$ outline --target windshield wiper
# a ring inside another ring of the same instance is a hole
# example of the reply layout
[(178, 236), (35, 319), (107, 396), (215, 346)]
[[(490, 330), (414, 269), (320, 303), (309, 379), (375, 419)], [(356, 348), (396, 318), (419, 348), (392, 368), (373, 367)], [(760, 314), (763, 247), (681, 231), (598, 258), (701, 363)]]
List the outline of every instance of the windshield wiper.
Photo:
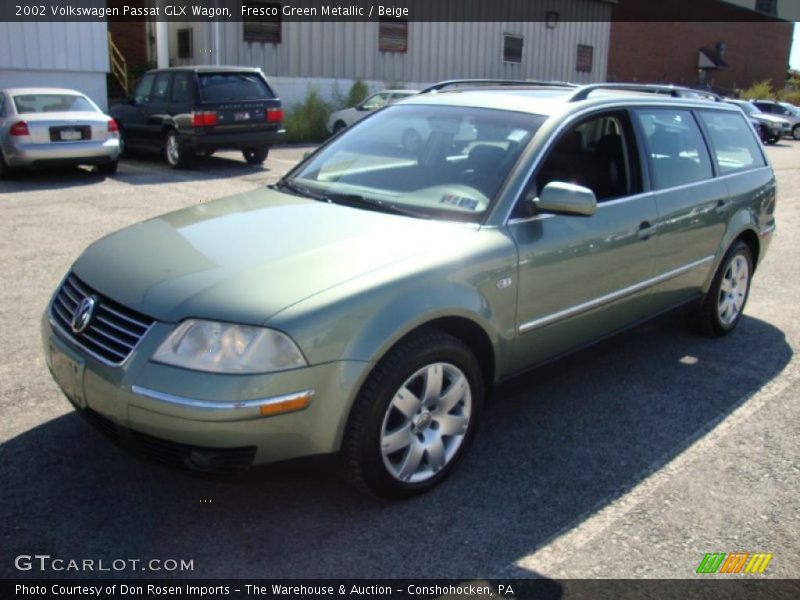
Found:
[(296, 184), (289, 180), (282, 179), (269, 187), (280, 190), (286, 190), (296, 195), (322, 201), (327, 201), (326, 197)]
[(430, 215), (405, 208), (392, 203), (388, 203), (380, 200), (371, 200), (357, 194), (351, 194), (340, 193), (336, 194), (328, 194), (323, 198), (329, 202), (340, 204), (357, 208), (364, 208), (364, 209), (417, 218), (432, 219)]

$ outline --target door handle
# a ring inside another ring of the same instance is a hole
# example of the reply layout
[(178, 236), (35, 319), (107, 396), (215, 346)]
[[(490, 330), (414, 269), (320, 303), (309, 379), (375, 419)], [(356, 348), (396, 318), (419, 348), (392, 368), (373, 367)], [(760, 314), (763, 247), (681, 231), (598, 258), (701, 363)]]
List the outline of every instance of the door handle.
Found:
[(646, 241), (652, 236), (655, 231), (656, 227), (648, 221), (643, 221), (639, 226), (638, 232), (638, 236), (641, 240)]
[(719, 216), (724, 215), (728, 208), (730, 202), (726, 200), (718, 200), (716, 204), (715, 211)]

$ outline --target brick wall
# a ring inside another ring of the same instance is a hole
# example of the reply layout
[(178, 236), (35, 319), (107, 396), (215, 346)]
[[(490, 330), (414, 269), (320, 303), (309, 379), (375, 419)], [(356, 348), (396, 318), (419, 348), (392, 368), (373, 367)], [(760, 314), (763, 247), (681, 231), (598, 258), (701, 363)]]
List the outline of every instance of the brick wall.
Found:
[(723, 58), (729, 68), (708, 71), (708, 82), (712, 87), (726, 89), (743, 88), (763, 79), (771, 79), (774, 87), (783, 87), (785, 80), (793, 34), (792, 24), (783, 22), (615, 22), (611, 24), (609, 55), (608, 79), (617, 81), (666, 82), (694, 86), (698, 83), (697, 61), (699, 48), (704, 47), (713, 50), (718, 42), (725, 42), (726, 48)]
[(139, 22), (108, 22), (108, 28), (115, 43), (124, 56), (129, 66), (133, 66), (144, 65), (147, 61), (147, 42), (146, 25), (144, 21)]

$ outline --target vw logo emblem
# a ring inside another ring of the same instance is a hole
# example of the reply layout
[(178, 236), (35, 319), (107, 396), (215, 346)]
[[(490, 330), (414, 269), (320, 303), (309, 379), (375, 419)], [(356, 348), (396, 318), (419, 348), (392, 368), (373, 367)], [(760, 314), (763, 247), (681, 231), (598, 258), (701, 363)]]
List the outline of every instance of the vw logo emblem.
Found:
[(88, 296), (81, 301), (73, 314), (71, 322), (71, 328), (74, 333), (80, 333), (86, 329), (92, 318), (96, 303), (96, 298), (92, 296)]

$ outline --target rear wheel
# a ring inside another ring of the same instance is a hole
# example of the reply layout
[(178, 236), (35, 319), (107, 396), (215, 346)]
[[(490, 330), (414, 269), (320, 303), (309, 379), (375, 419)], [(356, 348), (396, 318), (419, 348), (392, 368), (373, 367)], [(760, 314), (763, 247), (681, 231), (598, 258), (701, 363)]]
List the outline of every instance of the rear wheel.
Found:
[(269, 152), (269, 148), (265, 147), (259, 148), (251, 148), (243, 150), (243, 154), (244, 158), (248, 164), (261, 164), (265, 161), (267, 157)]
[(169, 165), (175, 169), (184, 168), (190, 166), (194, 158), (193, 153), (189, 150), (181, 147), (178, 135), (175, 130), (169, 130), (166, 135), (164, 150), (165, 157)]
[(779, 137), (772, 137), (767, 139), (767, 143), (770, 145), (774, 145), (775, 144), (779, 141)]
[(702, 306), (695, 316), (697, 326), (704, 333), (714, 336), (722, 336), (733, 330), (741, 319), (749, 294), (750, 286), (753, 270), (753, 257), (750, 249), (742, 240), (737, 240), (730, 248), (721, 262), (708, 293), (705, 298)]
[(347, 474), (360, 488), (382, 497), (395, 499), (407, 497), (424, 492), (434, 487), (450, 474), (474, 436), (481, 410), (484, 392), (481, 369), (473, 353), (463, 342), (443, 332), (431, 329), (422, 331), (397, 345), (375, 368), (361, 390), (352, 411), (343, 443), (342, 456)]
[(346, 128), (346, 123), (340, 120), (334, 124), (333, 131), (334, 135), (339, 133)]

